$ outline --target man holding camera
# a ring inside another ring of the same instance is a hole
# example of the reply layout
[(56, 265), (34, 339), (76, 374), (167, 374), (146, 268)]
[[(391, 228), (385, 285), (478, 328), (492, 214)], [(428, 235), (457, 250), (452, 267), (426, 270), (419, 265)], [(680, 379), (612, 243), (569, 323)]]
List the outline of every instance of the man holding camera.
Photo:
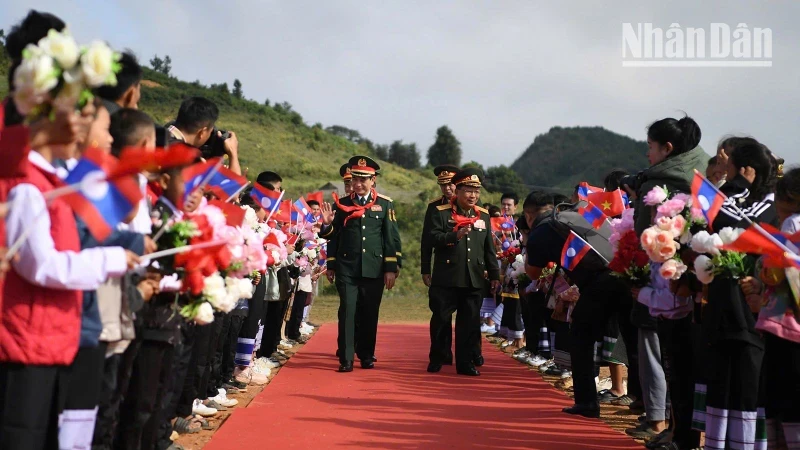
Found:
[(203, 97), (190, 97), (183, 101), (179, 109), (178, 114), (174, 122), (167, 126), (168, 136), (167, 143), (181, 142), (200, 149), (202, 157), (206, 159), (227, 155), (229, 159), (229, 166), (230, 170), (240, 175), (242, 174), (241, 168), (238, 157), (238, 139), (235, 133), (216, 129), (215, 124), (219, 116), (218, 107), (211, 101)]

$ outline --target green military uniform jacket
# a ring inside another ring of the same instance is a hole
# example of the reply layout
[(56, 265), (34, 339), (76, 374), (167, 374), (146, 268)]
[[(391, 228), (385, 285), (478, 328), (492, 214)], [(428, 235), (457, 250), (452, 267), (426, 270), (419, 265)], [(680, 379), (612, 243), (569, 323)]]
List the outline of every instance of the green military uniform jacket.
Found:
[[(432, 277), (432, 285), (436, 286), (481, 289), (485, 286), (484, 272), (487, 272), (490, 280), (499, 280), (499, 268), (490, 223), (490, 217), (486, 209), (478, 208), (480, 219), (473, 227), (471, 232), (460, 240), (457, 239), (457, 234), (454, 230), (455, 223), (452, 218), (452, 209), (450, 204), (436, 206), (436, 212), (430, 216), (430, 240), (434, 248), (435, 254)], [(458, 212), (467, 217), (472, 217), (476, 214), (474, 210)]]
[(431, 261), (433, 254), (433, 245), (430, 238), (432, 225), (431, 216), (437, 213), (437, 206), (445, 205), (449, 205), (449, 200), (443, 194), (441, 197), (429, 202), (426, 210), (421, 239), (421, 249), (420, 253), (421, 257), (421, 274), (426, 275), (431, 274)]
[[(391, 198), (378, 193), (377, 198), (372, 207), (367, 209), (362, 218), (351, 218), (345, 226), (344, 221), (348, 213), (336, 209), (333, 221), (330, 226), (321, 230), (320, 237), (328, 240), (327, 254), (328, 252), (327, 267), (338, 275), (369, 278), (382, 278), (385, 272), (397, 272), (401, 264), (401, 243), (393, 205)], [(342, 206), (355, 206), (355, 194), (340, 199)]]

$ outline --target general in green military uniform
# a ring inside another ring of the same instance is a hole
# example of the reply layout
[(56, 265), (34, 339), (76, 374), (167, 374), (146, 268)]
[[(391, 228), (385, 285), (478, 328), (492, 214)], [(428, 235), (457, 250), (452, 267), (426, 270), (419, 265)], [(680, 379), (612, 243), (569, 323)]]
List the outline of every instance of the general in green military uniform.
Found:
[[(480, 375), (473, 362), (475, 349), (478, 345), (480, 321), (479, 313), (486, 271), (494, 289), (499, 283), (499, 268), (496, 262), (496, 252), (492, 236), (488, 211), (477, 206), (482, 182), (482, 172), (476, 168), (460, 170), (451, 180), (456, 187), (455, 201), (451, 204), (439, 205), (429, 219), (430, 239), (435, 253), (429, 297), (433, 302), (434, 297), (439, 305), (433, 313), (442, 315), (437, 320), (444, 321), (456, 311), (455, 342), (456, 369), (459, 374), (475, 376)], [(441, 348), (442, 340), (432, 339), (428, 372), (438, 372), (441, 368), (446, 349)]]
[[(323, 227), (319, 235), (328, 240), (327, 274), (330, 281), (335, 282), (340, 298), (338, 317), (339, 322), (338, 353), (340, 362), (339, 372), (352, 372), (354, 356), (358, 354), (362, 368), (374, 368), (374, 357), (379, 310), (384, 288), (393, 289), (401, 257), (400, 240), (392, 199), (376, 192), (374, 188), (375, 178), (379, 165), (367, 156), (356, 156), (349, 160), (353, 193), (338, 200), (331, 218), (329, 206), (323, 209)], [(359, 323), (359, 334), (357, 344), (355, 340), (355, 322)]]
[[(444, 164), (435, 167), (434, 171), (442, 196), (433, 200), (428, 204), (423, 225), (421, 240), (421, 272), (423, 281), (426, 286), (431, 287), (431, 262), (433, 254), (433, 245), (430, 238), (431, 226), (431, 216), (437, 213), (437, 206), (449, 205), (451, 200), (455, 195), (455, 186), (452, 182), (452, 178), (459, 170), (457, 166)], [(443, 364), (452, 365), (452, 314), (446, 316), (442, 313), (437, 313), (441, 308), (441, 304), (436, 297), (430, 297), (429, 302), (429, 307), (433, 313), (430, 322), (430, 334), (431, 342), (438, 342), (442, 345), (436, 345), (437, 353), (428, 355), (431, 361), (439, 361)], [(445, 350), (442, 355), (441, 350)]]

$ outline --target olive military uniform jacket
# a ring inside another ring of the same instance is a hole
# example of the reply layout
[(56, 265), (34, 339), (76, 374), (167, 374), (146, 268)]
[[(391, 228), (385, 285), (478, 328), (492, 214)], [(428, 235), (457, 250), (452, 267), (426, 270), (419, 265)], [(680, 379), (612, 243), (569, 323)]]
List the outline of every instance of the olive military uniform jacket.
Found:
[[(385, 272), (397, 272), (401, 264), (401, 243), (392, 200), (388, 197), (377, 193), (377, 198), (372, 207), (368, 208), (361, 218), (351, 218), (346, 224), (343, 224), (349, 213), (337, 210), (330, 226), (321, 230), (320, 237), (328, 239), (327, 254), (328, 252), (327, 267), (338, 275), (369, 278), (381, 278)], [(339, 200), (343, 206), (355, 206), (356, 198), (354, 194)]]
[[(455, 223), (452, 217), (452, 208), (450, 204), (436, 206), (436, 212), (430, 216), (430, 241), (434, 248), (435, 254), (432, 277), (432, 285), (436, 286), (481, 289), (485, 286), (484, 272), (487, 272), (490, 280), (499, 280), (499, 267), (497, 263), (497, 257), (490, 225), (490, 217), (487, 210), (482, 208), (477, 208), (480, 218), (472, 228), (471, 232), (460, 240), (457, 239), (457, 234), (454, 230)], [(471, 210), (458, 212), (465, 217), (474, 217), (476, 211)]]
[(426, 275), (431, 274), (431, 261), (433, 254), (433, 245), (430, 238), (432, 225), (431, 216), (437, 213), (438, 211), (437, 207), (443, 205), (449, 205), (449, 200), (443, 194), (441, 197), (434, 200), (428, 204), (423, 225), (421, 240), (421, 249), (420, 253), (421, 257), (421, 274)]

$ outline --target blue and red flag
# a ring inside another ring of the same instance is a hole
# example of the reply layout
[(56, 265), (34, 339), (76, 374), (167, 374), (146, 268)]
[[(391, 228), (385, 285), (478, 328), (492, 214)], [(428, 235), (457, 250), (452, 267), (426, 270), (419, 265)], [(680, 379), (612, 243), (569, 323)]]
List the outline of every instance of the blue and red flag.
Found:
[(258, 184), (254, 184), (250, 194), (257, 204), (259, 205), (270, 214), (275, 212), (279, 208), (281, 199), (283, 195), (283, 193), (266, 188)]
[(604, 189), (596, 187), (590, 185), (586, 182), (580, 182), (577, 193), (579, 198), (583, 200), (588, 200), (588, 195), (594, 193), (603, 192)]
[(102, 242), (109, 236), (115, 227), (132, 213), (143, 196), (137, 180), (132, 176), (126, 176), (107, 181), (108, 175), (114, 171), (118, 162), (116, 158), (100, 149), (92, 148), (83, 152), (82, 157), (64, 181), (68, 184), (80, 186), (79, 190), (73, 193), (65, 195), (63, 198), (86, 225), (89, 231), (96, 240)]
[(593, 204), (593, 203), (589, 202), (586, 206), (579, 208), (578, 212), (588, 223), (592, 225), (593, 228), (598, 229), (600, 228), (607, 218), (603, 211)]
[(220, 198), (223, 200), (235, 195), (242, 191), (248, 182), (246, 178), (237, 174), (224, 166), (220, 166), (216, 172), (211, 175), (207, 183), (207, 187), (221, 189), (226, 194), (226, 198)]
[[(293, 213), (292, 221), (299, 222), (298, 218), (299, 219), (311, 223), (315, 223), (316, 220), (310, 207), (302, 196), (294, 202), (293, 207), (297, 214)], [(296, 214), (297, 218), (294, 217)]]
[(693, 201), (693, 207), (698, 208), (701, 210), (709, 226), (710, 227), (720, 210), (726, 198), (717, 188), (702, 175), (699, 171), (695, 170), (695, 173), (691, 188)]
[(207, 161), (189, 166), (182, 170), (182, 173), (185, 185), (184, 201), (193, 192), (197, 189), (202, 187), (203, 182), (208, 183), (210, 180), (221, 167), (222, 162), (221, 158), (214, 158)]
[(590, 244), (584, 240), (573, 231), (571, 231), (562, 249), (561, 260), (560, 264), (565, 269), (571, 271), (575, 269), (583, 258), (592, 248)]
[(492, 217), (490, 220), (493, 233), (494, 232), (509, 232), (514, 230), (515, 224), (512, 217), (508, 216), (503, 217)]

